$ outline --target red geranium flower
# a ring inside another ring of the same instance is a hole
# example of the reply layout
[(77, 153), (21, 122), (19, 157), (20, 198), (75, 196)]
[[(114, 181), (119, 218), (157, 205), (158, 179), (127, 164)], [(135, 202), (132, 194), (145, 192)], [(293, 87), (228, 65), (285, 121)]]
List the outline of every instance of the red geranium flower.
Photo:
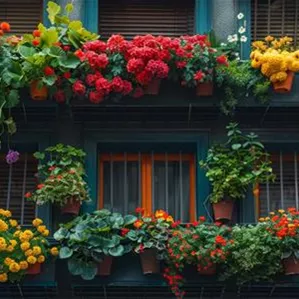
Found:
[(32, 195), (32, 193), (31, 192), (27, 192), (24, 196), (26, 197), (24, 198), (28, 198), (27, 199), (31, 197)]
[(40, 185), (37, 185), (37, 189), (41, 189), (46, 185), (42, 184), (38, 184)]
[(104, 95), (99, 92), (95, 91), (91, 91), (89, 94), (89, 98), (90, 102), (95, 103), (93, 104), (97, 104), (103, 101), (104, 99)]
[(86, 88), (82, 81), (81, 80), (77, 80), (73, 85), (72, 90), (73, 88), (74, 93), (78, 94), (79, 95), (84, 95), (86, 90)]
[(63, 75), (64, 78), (67, 79), (71, 78), (71, 73), (69, 72), (65, 72)]
[(55, 74), (55, 73), (54, 69), (49, 66), (46, 66), (44, 69), (44, 73), (46, 76), (50, 76)]
[(63, 90), (58, 90), (54, 95), (54, 99), (55, 99), (57, 103), (64, 103), (66, 99), (64, 94)]
[(202, 80), (205, 76), (205, 74), (201, 71), (199, 71), (195, 73), (194, 78), (196, 81), (202, 81)]

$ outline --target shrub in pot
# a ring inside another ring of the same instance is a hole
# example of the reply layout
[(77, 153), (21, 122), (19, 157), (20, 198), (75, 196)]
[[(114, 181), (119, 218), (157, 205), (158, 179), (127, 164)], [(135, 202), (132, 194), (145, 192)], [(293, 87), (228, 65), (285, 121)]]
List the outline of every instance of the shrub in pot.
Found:
[(157, 210), (154, 215), (145, 215), (143, 208), (137, 208), (136, 211), (138, 214), (138, 219), (134, 223), (135, 230), (128, 231), (127, 238), (132, 241), (133, 250), (140, 255), (141, 263), (144, 275), (145, 274), (159, 273), (160, 269), (160, 264), (159, 260), (161, 259), (166, 248), (166, 242), (169, 237), (169, 230), (174, 219), (163, 210)]
[(268, 153), (266, 152), (262, 143), (258, 141), (258, 136), (252, 133), (246, 135), (241, 132), (236, 123), (230, 123), (227, 127), (227, 135), (228, 139), (226, 143), (212, 146), (208, 152), (206, 160), (200, 162), (201, 167), (206, 170), (206, 175), (212, 186), (212, 191), (210, 196), (210, 200), (213, 205), (215, 220), (227, 219), (231, 221), (234, 202), (235, 200), (239, 200), (244, 198), (249, 187), (268, 181), (274, 180), (274, 176), (272, 172), (271, 164)]
[(28, 191), (25, 195), (26, 199), (34, 201), (38, 205), (42, 205), (49, 202), (61, 206), (63, 213), (78, 214), (82, 202), (90, 200), (87, 184), (85, 180), (84, 160), (85, 154), (81, 149), (77, 149), (71, 146), (67, 146), (62, 144), (58, 144), (55, 146), (49, 147), (43, 152), (35, 152), (34, 157), (39, 160), (38, 173), (39, 184), (37, 185), (37, 189), (32, 193)]
[(71, 274), (75, 275), (79, 275), (86, 280), (92, 280), (97, 274), (109, 275), (112, 261), (111, 257), (119, 257), (131, 251), (132, 247), (127, 241), (126, 235), (136, 220), (136, 217), (132, 215), (127, 215), (124, 217), (117, 213), (113, 213), (104, 209), (92, 213), (77, 217), (72, 221), (61, 226), (59, 230), (54, 234), (54, 238), (61, 243), (59, 255), (60, 259), (68, 259), (68, 267)]

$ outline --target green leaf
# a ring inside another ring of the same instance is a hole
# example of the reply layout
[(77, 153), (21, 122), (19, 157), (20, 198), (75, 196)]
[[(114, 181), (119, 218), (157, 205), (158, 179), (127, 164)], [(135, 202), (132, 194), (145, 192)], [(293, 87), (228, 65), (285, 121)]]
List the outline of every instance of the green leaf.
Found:
[(79, 58), (74, 55), (75, 54), (70, 53), (69, 52), (67, 56), (63, 56), (59, 58), (58, 57), (59, 65), (66, 68), (74, 69), (77, 68), (80, 63), (80, 62)]
[(282, 255), (281, 259), (282, 257), (282, 259), (286, 259), (290, 257), (292, 254), (292, 252), (283, 252)]
[(87, 263), (83, 265), (83, 267), (81, 275), (82, 279), (87, 280), (93, 280), (97, 273), (97, 268), (96, 264), (92, 263)]
[(82, 22), (77, 20), (76, 21), (72, 21), (70, 22), (68, 28), (69, 26), (69, 29), (76, 31), (80, 30), (83, 26)]
[(108, 251), (111, 256), (118, 257), (123, 255), (124, 253), (124, 247), (122, 245), (118, 245), (118, 246), (114, 248), (110, 248), (109, 251)]
[(18, 50), (20, 55), (24, 58), (28, 58), (33, 56), (33, 55), (37, 53), (35, 49), (32, 47), (30, 47), (22, 45), (23, 46), (20, 46)]
[(49, 47), (53, 45), (55, 43), (59, 41), (59, 38), (57, 30), (54, 28), (50, 28), (41, 35), (41, 39), (45, 45)]
[(232, 147), (233, 150), (237, 150), (241, 148), (243, 146), (240, 144), (233, 144)]
[(17, 90), (10, 90), (9, 94), (8, 94), (6, 103), (5, 107), (8, 108), (12, 108), (16, 106), (19, 102), (19, 94)]
[(137, 217), (132, 215), (126, 215), (124, 218), (124, 225), (127, 226), (128, 226), (134, 223), (137, 219)]
[[(54, 239), (58, 241), (60, 241), (64, 239), (69, 235), (69, 231), (65, 228), (63, 227), (62, 226), (59, 230), (54, 233)], [(35, 154), (34, 152), (34, 157), (39, 160), (43, 160), (45, 158), (45, 154), (44, 153), (36, 152)]]
[(61, 9), (61, 7), (57, 4), (55, 2), (49, 1), (48, 4), (47, 13), (48, 11), (48, 17), (52, 25), (53, 23), (54, 25), (55, 17), (56, 15), (60, 13)]
[(52, 46), (50, 49), (48, 55), (49, 53), (49, 56), (55, 57), (59, 58), (58, 57), (64, 56), (65, 52), (59, 47), (55, 46)]
[(59, 256), (61, 259), (66, 259), (72, 256), (73, 252), (74, 251), (70, 248), (65, 246), (66, 247), (63, 247), (60, 249)]
[(43, 77), (42, 80), (45, 85), (49, 86), (53, 86), (55, 83), (57, 79), (57, 77), (55, 76), (46, 76), (48, 77)]
[(13, 119), (14, 118), (10, 117), (8, 118), (3, 122), (6, 124), (8, 133), (12, 135), (12, 134), (16, 133), (16, 124)]
[(65, 10), (68, 15), (71, 13), (72, 13), (72, 12), (74, 8), (72, 3), (68, 3), (65, 7)]
[(69, 259), (68, 262), (68, 268), (69, 272), (73, 275), (81, 275), (83, 271), (83, 269), (81, 265), (82, 265), (82, 262), (76, 259)]

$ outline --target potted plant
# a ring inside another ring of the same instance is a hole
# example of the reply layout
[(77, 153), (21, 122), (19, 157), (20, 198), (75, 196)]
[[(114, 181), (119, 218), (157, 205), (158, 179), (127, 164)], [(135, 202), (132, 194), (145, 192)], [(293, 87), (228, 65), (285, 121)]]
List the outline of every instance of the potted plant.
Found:
[(59, 255), (61, 259), (68, 259), (68, 267), (70, 272), (74, 275), (79, 275), (86, 280), (92, 280), (97, 274), (102, 275), (110, 275), (112, 260), (113, 257), (119, 257), (131, 251), (132, 247), (126, 240), (126, 236), (136, 219), (134, 215), (128, 215), (124, 217), (117, 213), (113, 213), (104, 209), (76, 218), (70, 222), (61, 226), (59, 230), (54, 234), (54, 238), (61, 243), (61, 246)]
[(29, 200), (36, 202), (37, 205), (42, 205), (49, 202), (60, 205), (63, 213), (67, 213), (77, 215), (81, 206), (82, 202), (90, 200), (87, 184), (85, 180), (84, 160), (85, 154), (81, 149), (77, 149), (71, 146), (67, 146), (62, 144), (58, 144), (55, 146), (49, 147), (43, 152), (35, 152), (34, 157), (39, 160), (38, 173), (39, 183), (36, 190), (33, 193), (29, 192), (24, 196)]
[(265, 182), (274, 180), (274, 176), (272, 172), (271, 164), (268, 153), (266, 152), (262, 143), (258, 140), (258, 136), (252, 133), (245, 135), (240, 131), (237, 123), (230, 123), (227, 127), (227, 135), (228, 139), (226, 143), (212, 146), (208, 152), (206, 160), (200, 162), (201, 167), (206, 170), (206, 175), (212, 186), (212, 192), (210, 195), (210, 200), (213, 205), (214, 215), (216, 220), (226, 219), (231, 220), (235, 200), (239, 200), (244, 198), (249, 187)]
[(16, 220), (13, 219), (10, 211), (6, 210), (0, 209), (0, 258), (1, 262), (0, 273), (0, 282), (4, 283), (9, 282), (13, 283), (18, 282), (26, 275), (38, 275), (41, 271), (41, 266), (49, 257), (51, 253), (54, 256), (58, 254), (58, 249), (55, 247), (51, 248), (46, 238), (49, 234), (49, 231), (44, 224), (42, 220), (37, 218), (32, 221), (32, 227), (22, 229), (18, 224)]
[(271, 36), (267, 36), (264, 41), (256, 41), (252, 43), (252, 51), (250, 56), (251, 60), (251, 64), (253, 68), (260, 69), (261, 73), (273, 84), (274, 91), (278, 93), (286, 93), (291, 91), (294, 75), (295, 72), (299, 72), (299, 50), (296, 50), (292, 43), (293, 39), (287, 36), (277, 39)]
[(127, 238), (132, 241), (133, 248), (135, 252), (139, 254), (143, 271), (144, 274), (148, 274), (159, 273), (160, 269), (160, 264), (159, 259), (161, 259), (164, 252), (166, 248), (166, 242), (169, 236), (169, 230), (174, 219), (163, 210), (157, 210), (154, 215), (144, 215), (144, 209), (140, 208), (137, 208), (136, 211), (138, 214), (138, 219), (134, 223), (135, 230), (131, 230), (127, 235)]
[(299, 242), (298, 238), (299, 226), (299, 211), (294, 208), (288, 208), (287, 212), (281, 209), (276, 212), (271, 212), (269, 217), (264, 218), (260, 218), (261, 225), (265, 226), (268, 231), (272, 234), (274, 239), (278, 239), (278, 244), (281, 254), (281, 258), (284, 271), (285, 275), (299, 274)]
[(199, 220), (191, 224), (174, 228), (171, 236), (167, 242), (167, 252), (166, 259), (167, 267), (165, 270), (164, 276), (175, 295), (179, 298), (184, 293), (181, 288), (184, 281), (183, 277), (186, 266), (190, 265), (197, 269), (197, 272), (201, 275), (212, 275), (216, 274), (216, 269), (225, 264), (228, 256), (229, 255), (232, 242), (230, 238), (230, 234), (231, 228), (217, 224), (211, 224), (205, 223), (205, 217), (200, 217)]

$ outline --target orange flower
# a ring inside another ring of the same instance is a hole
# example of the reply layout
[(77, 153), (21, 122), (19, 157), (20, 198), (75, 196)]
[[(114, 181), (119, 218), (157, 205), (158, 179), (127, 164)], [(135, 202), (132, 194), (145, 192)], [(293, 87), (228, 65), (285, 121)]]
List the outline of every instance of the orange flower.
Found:
[(33, 36), (36, 37), (40, 37), (41, 33), (39, 30), (34, 30), (33, 32)]
[(173, 223), (174, 221), (173, 217), (169, 215), (166, 219), (167, 222), (169, 222)]
[(136, 220), (134, 224), (134, 227), (138, 229), (143, 225), (143, 221), (141, 220)]
[(155, 213), (155, 217), (158, 218), (162, 218), (167, 219), (168, 215), (164, 210), (157, 210)]
[(139, 214), (143, 215), (145, 211), (145, 209), (140, 207), (137, 207), (135, 210), (136, 213)]
[(0, 25), (0, 29), (4, 31), (5, 32), (11, 31), (10, 30), (10, 24), (6, 22), (2, 22)]
[(34, 39), (32, 42), (32, 43), (34, 46), (38, 46), (40, 43), (41, 42), (37, 39)]

